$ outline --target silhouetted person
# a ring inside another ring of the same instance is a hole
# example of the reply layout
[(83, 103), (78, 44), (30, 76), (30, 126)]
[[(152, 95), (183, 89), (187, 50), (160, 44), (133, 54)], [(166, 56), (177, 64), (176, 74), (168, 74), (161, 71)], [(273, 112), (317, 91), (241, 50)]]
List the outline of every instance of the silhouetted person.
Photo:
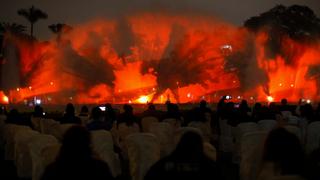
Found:
[(159, 113), (156, 109), (155, 105), (153, 103), (149, 103), (148, 106), (147, 110), (144, 111), (143, 114), (144, 117), (150, 116), (157, 117), (159, 116)]
[(70, 123), (81, 124), (81, 122), (80, 118), (76, 117), (75, 114), (75, 109), (73, 105), (74, 104), (68, 103), (70, 104), (67, 104), (66, 108), (65, 113), (61, 121), (62, 124)]
[(167, 103), (167, 111), (163, 118), (164, 119), (171, 118), (175, 119), (179, 121), (181, 121), (181, 114), (179, 108), (177, 104), (169, 103)]
[(280, 111), (290, 111), (289, 104), (288, 106), (287, 98), (286, 100), (285, 98), (281, 100), (281, 104), (279, 108)]
[(99, 107), (95, 107), (92, 109), (91, 116), (91, 121), (88, 125), (87, 123), (87, 129), (91, 131), (92, 130), (110, 130), (112, 127), (112, 123), (110, 127), (104, 120), (101, 109)]
[(124, 112), (120, 114), (118, 118), (117, 125), (122, 124), (120, 123), (124, 123), (128, 126), (133, 126), (134, 123), (137, 123), (141, 129), (141, 127), (140, 122), (139, 122), (137, 117), (133, 114), (133, 107), (131, 105), (125, 104), (123, 107)]
[(36, 105), (34, 108), (34, 111), (32, 116), (35, 117), (43, 117), (44, 116), (43, 113), (44, 113), (43, 109), (40, 105)]
[(115, 110), (110, 103), (106, 103), (108, 104), (105, 104), (106, 109), (105, 112), (105, 121), (109, 123), (109, 124), (113, 124), (116, 120), (116, 112)]
[(268, 136), (265, 143), (263, 161), (266, 163), (272, 163), (274, 168), (273, 169), (275, 175), (301, 175), (303, 169), (304, 155), (299, 139), (293, 134), (289, 132), (283, 128), (279, 128), (271, 131)]
[(90, 134), (84, 127), (78, 126), (73, 126), (65, 133), (60, 152), (56, 159), (54, 163), (50, 164), (46, 169), (43, 175), (42, 180), (74, 179), (93, 180), (108, 180), (113, 179), (108, 165), (104, 162), (95, 158), (94, 158), (91, 147), (91, 139)]
[(199, 108), (200, 106), (200, 110), (204, 113), (211, 113), (212, 112), (210, 108), (207, 107), (207, 102), (205, 100), (201, 100), (200, 103)]
[(79, 116), (84, 116), (85, 117), (89, 116), (89, 111), (88, 107), (84, 105), (85, 106), (82, 106), (80, 111)]
[(7, 116), (6, 123), (15, 124), (22, 124), (22, 117), (17, 109), (14, 109), (10, 110)]
[(304, 169), (305, 170), (304, 175), (304, 177), (308, 180), (319, 180), (320, 178), (320, 148), (319, 148), (315, 150), (307, 157)]
[(215, 162), (211, 160), (204, 154), (203, 149), (203, 141), (200, 135), (195, 132), (186, 132), (182, 137), (176, 148), (169, 156), (165, 157), (152, 166), (145, 176), (144, 180), (163, 180), (167, 179), (196, 180), (200, 179), (203, 180), (207, 179), (214, 180), (221, 180), (220, 173), (217, 166)]

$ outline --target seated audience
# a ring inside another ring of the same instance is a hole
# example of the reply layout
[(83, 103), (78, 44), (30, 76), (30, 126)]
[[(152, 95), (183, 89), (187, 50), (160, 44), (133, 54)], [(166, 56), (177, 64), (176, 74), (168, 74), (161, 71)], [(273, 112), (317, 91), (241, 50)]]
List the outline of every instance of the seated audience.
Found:
[(61, 124), (71, 123), (80, 124), (81, 124), (81, 121), (79, 117), (75, 116), (75, 109), (73, 105), (74, 104), (68, 103), (70, 104), (67, 104), (64, 116), (63, 117), (61, 120)]
[(108, 164), (102, 161), (95, 158), (92, 151), (91, 146), (91, 139), (90, 134), (84, 127), (80, 126), (74, 126), (69, 129), (64, 136), (61, 149), (59, 154), (55, 162), (49, 165), (46, 169), (43, 175), (42, 180), (74, 179), (95, 180), (109, 180), (113, 179)]
[(210, 159), (204, 154), (203, 147), (203, 141), (200, 135), (195, 132), (186, 132), (182, 137), (176, 148), (169, 156), (165, 157), (152, 166), (146, 175), (144, 179), (147, 180), (182, 179), (180, 180), (194, 180), (203, 179), (221, 180), (220, 172), (216, 163)]

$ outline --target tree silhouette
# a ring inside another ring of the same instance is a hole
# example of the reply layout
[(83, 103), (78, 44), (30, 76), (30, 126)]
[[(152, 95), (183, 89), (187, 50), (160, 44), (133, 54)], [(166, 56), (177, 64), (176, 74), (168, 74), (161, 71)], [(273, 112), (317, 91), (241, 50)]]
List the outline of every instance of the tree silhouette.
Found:
[(3, 48), (4, 34), (7, 32), (9, 32), (16, 35), (21, 35), (25, 33), (26, 29), (26, 27), (22, 25), (14, 23), (13, 23), (4, 22), (0, 23), (0, 59), (4, 58), (3, 57)]
[(61, 37), (62, 34), (65, 33), (66, 33), (72, 30), (72, 27), (66, 24), (62, 23), (58, 23), (56, 24), (52, 24), (47, 27), (55, 34), (57, 34), (57, 41), (60, 41)]
[(34, 25), (39, 19), (47, 19), (48, 15), (44, 12), (42, 10), (38, 9), (33, 6), (31, 8), (27, 9), (22, 9), (18, 10), (18, 15), (25, 17), (29, 22), (30, 24), (30, 33), (31, 37), (33, 37), (33, 33)]

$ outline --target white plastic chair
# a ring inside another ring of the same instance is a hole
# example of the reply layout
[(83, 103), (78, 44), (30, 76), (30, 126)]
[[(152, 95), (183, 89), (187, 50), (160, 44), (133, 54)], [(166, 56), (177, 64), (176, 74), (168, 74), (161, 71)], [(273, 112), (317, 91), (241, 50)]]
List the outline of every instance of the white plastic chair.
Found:
[(173, 127), (169, 123), (163, 122), (159, 122), (155, 123), (152, 123), (150, 126), (150, 133), (154, 134), (157, 138), (159, 140), (161, 153), (161, 157), (168, 155), (173, 149)]
[(29, 131), (20, 131), (15, 134), (14, 139), (15, 144), (14, 147), (14, 158), (17, 170), (17, 176), (21, 178), (31, 178), (32, 176), (32, 160), (30, 152), (30, 150), (27, 145), (31, 142), (34, 137), (42, 135), (39, 132), (31, 130), (27, 130)]
[(302, 142), (302, 133), (301, 129), (296, 126), (291, 125), (287, 125), (283, 127), (285, 128), (285, 129), (290, 132), (296, 135), (301, 142)]
[(33, 137), (28, 144), (28, 148), (31, 156), (32, 164), (32, 180), (39, 180), (41, 177), (45, 167), (42, 160), (42, 150), (47, 147), (54, 145), (58, 145), (60, 143), (59, 142), (55, 137), (51, 135), (46, 135), (42, 134)]
[(31, 117), (31, 122), (34, 129), (35, 130), (42, 133), (42, 123), (43, 119), (40, 117)]
[(258, 131), (259, 131), (259, 127), (257, 123), (251, 122), (245, 122), (238, 124), (238, 126), (233, 130), (235, 130), (234, 134), (235, 138), (235, 147), (233, 157), (233, 162), (238, 163), (240, 162), (241, 156), (241, 144), (242, 136), (247, 133)]
[(160, 147), (159, 143), (154, 135), (150, 133), (136, 133), (128, 136), (125, 141), (128, 151), (129, 164), (131, 177), (132, 177), (132, 180), (143, 180), (144, 177), (147, 172), (152, 165), (160, 159)]
[(233, 152), (234, 146), (233, 138), (232, 133), (232, 126), (231, 126), (228, 124), (226, 119), (220, 119), (220, 126), (221, 134), (219, 138), (219, 147), (222, 152)]
[(120, 161), (118, 156), (114, 151), (114, 145), (112, 136), (110, 132), (108, 131), (102, 130), (98, 130), (96, 131), (91, 131), (92, 139), (92, 143), (94, 152), (97, 154), (100, 159), (106, 162), (109, 166), (112, 173), (114, 177), (118, 176), (121, 172)]
[(150, 116), (148, 116), (141, 119), (142, 131), (143, 132), (150, 132), (150, 125), (153, 123), (159, 122), (159, 121), (156, 117)]
[(262, 157), (264, 142), (267, 135), (267, 131), (254, 131), (256, 132), (252, 132), (246, 133), (242, 136), (241, 141), (240, 158), (241, 156), (240, 165), (240, 179), (243, 180), (256, 180), (258, 177), (259, 170), (261, 166), (262, 161)]
[(30, 127), (26, 126), (17, 125), (13, 124), (7, 124), (4, 126), (3, 133), (3, 138), (5, 146), (5, 160), (14, 160), (15, 146), (15, 134), (19, 132), (20, 131), (32, 131)]
[(210, 142), (213, 137), (212, 136), (211, 130), (210, 126), (207, 125), (209, 124), (202, 122), (193, 121), (188, 124), (189, 127), (193, 127), (198, 129), (202, 132), (203, 136), (205, 142)]
[(306, 139), (306, 150), (307, 154), (311, 153), (311, 152), (320, 147), (320, 121), (316, 121), (309, 124), (307, 128)]
[(267, 120), (262, 120), (258, 121), (258, 125), (260, 130), (269, 132), (270, 131), (276, 127), (278, 123), (276, 122), (278, 121), (274, 120), (269, 119), (271, 120), (267, 119), (269, 120), (265, 119)]
[(178, 119), (172, 118), (167, 118), (165, 119), (161, 122), (165, 122), (171, 124), (174, 129), (177, 129), (181, 127), (181, 125), (180, 121), (176, 120)]

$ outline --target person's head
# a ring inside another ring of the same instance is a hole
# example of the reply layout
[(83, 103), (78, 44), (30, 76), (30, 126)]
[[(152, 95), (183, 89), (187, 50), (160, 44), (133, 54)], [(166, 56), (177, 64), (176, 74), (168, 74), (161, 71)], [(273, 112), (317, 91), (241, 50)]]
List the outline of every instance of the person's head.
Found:
[(67, 131), (64, 135), (60, 152), (58, 159), (60, 158), (60, 160), (65, 161), (69, 159), (72, 160), (81, 160), (89, 158), (91, 158), (92, 153), (91, 148), (91, 137), (89, 131), (84, 127), (77, 125), (76, 125), (67, 130)]
[(133, 107), (131, 105), (127, 104), (126, 103), (123, 107), (124, 112), (127, 113), (132, 114), (133, 112)]
[(75, 113), (75, 109), (72, 103), (68, 103), (65, 110), (66, 114), (70, 115), (74, 115)]
[(174, 155), (179, 156), (186, 158), (197, 158), (203, 155), (203, 140), (200, 134), (196, 132), (192, 131), (188, 131), (183, 134), (178, 143), (174, 152), (173, 153)]
[(36, 117), (42, 117), (43, 115), (43, 109), (40, 105), (36, 105), (34, 108), (34, 111), (33, 116)]
[(206, 108), (207, 104), (208, 103), (204, 100), (201, 100), (200, 103), (200, 108)]
[(153, 111), (157, 110), (156, 109), (154, 104), (153, 103), (149, 103), (148, 106), (148, 110)]
[(102, 112), (100, 108), (98, 107), (94, 107), (91, 112), (91, 118), (94, 120), (99, 120), (102, 115)]
[(282, 100), (281, 98), (281, 105), (287, 105), (287, 99), (283, 98)]
[(264, 161), (271, 162), (275, 163), (275, 167), (279, 167), (278, 171), (283, 175), (294, 174), (298, 174), (301, 172), (304, 155), (300, 142), (296, 135), (289, 132), (283, 128), (279, 128), (271, 131), (268, 136), (265, 142), (264, 153)]
[(110, 103), (106, 103), (105, 105), (106, 109), (106, 111), (111, 112), (109, 111), (113, 111), (113, 108), (111, 104)]
[(84, 106), (81, 107), (80, 114), (88, 114), (89, 112), (89, 111), (88, 107), (84, 105)]
[(314, 117), (314, 112), (313, 108), (311, 104), (306, 104), (302, 106), (301, 107), (300, 112), (301, 110), (301, 116), (307, 118), (308, 120), (312, 120), (314, 118), (313, 115)]

